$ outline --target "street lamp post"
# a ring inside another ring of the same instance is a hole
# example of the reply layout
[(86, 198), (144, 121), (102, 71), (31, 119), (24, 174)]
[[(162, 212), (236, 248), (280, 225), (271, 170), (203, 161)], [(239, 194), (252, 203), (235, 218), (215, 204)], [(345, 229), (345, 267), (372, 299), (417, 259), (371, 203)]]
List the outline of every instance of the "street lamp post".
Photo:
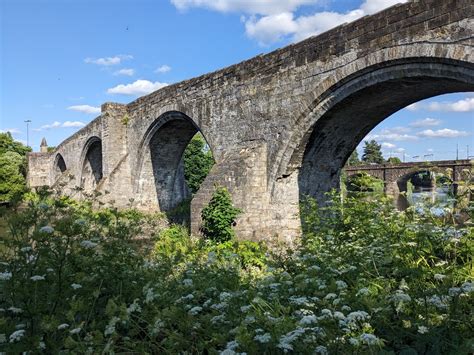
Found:
[(29, 148), (29, 123), (31, 123), (31, 120), (25, 120), (24, 122), (26, 123), (27, 129), (27, 145)]

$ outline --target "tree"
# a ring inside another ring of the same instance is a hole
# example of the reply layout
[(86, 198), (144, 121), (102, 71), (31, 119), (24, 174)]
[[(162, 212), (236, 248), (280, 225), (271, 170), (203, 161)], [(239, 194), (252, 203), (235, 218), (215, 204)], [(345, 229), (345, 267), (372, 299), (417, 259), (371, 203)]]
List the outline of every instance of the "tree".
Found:
[(387, 163), (392, 164), (398, 164), (402, 163), (400, 159), (401, 158), (395, 157), (389, 157), (391, 158), (387, 159)]
[(351, 154), (348, 160), (347, 161), (346, 165), (351, 166), (355, 166), (360, 164), (360, 161), (357, 150), (354, 150)]
[(26, 179), (22, 172), (22, 168), (24, 165), (25, 158), (18, 153), (12, 151), (8, 151), (3, 154), (0, 154), (0, 202), (10, 202), (20, 197), (26, 190)]
[(225, 242), (232, 239), (234, 236), (234, 232), (232, 228), (233, 225), (237, 216), (241, 211), (233, 206), (230, 194), (225, 187), (217, 187), (208, 205), (202, 210), (201, 215), (203, 223), (201, 230), (206, 238), (218, 242)]
[(376, 142), (375, 140), (371, 140), (370, 142), (366, 141), (365, 143), (363, 156), (362, 157), (362, 161), (366, 163), (370, 163), (381, 164), (385, 161), (384, 160), (381, 150), (381, 145)]
[(31, 148), (26, 146), (21, 143), (14, 140), (10, 132), (0, 133), (0, 202), (9, 202), (16, 199), (26, 191), (26, 153), (32, 150)]
[(184, 153), (184, 172), (186, 181), (193, 194), (197, 192), (201, 184), (208, 174), (214, 162), (213, 156), (202, 135), (198, 132), (191, 140)]

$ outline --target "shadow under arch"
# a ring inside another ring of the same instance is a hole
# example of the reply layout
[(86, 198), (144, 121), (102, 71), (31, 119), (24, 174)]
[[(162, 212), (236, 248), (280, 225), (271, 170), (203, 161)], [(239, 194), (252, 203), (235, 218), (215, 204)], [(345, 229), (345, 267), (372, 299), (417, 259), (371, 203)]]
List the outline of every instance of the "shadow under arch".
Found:
[(67, 169), (67, 167), (65, 161), (63, 157), (60, 153), (57, 153), (55, 157), (54, 164), (53, 163), (54, 180), (57, 180), (59, 176), (61, 176)]
[(135, 199), (138, 207), (147, 210), (159, 210), (163, 212), (167, 212), (175, 208), (181, 203), (191, 198), (190, 191), (185, 180), (183, 154), (187, 146), (195, 134), (201, 131), (195, 121), (185, 114), (178, 111), (169, 111), (159, 116), (148, 128), (139, 146), (138, 153), (138, 158), (135, 171), (134, 181)]
[(326, 91), (313, 105), (310, 114), (308, 131), (291, 157), (289, 166), (299, 161), (298, 187), (300, 199), (304, 196), (311, 196), (321, 203), (325, 203), (325, 193), (334, 188), (338, 188), (341, 171), (348, 158), (360, 142), (375, 126), (395, 112), (415, 102), (431, 97), (448, 93), (474, 91), (474, 63), (436, 58), (413, 58), (382, 63), (365, 69), (342, 80)]
[(93, 191), (96, 187), (103, 177), (103, 166), (102, 145), (102, 141), (98, 136), (94, 136), (89, 138), (84, 146), (81, 156), (80, 162), (82, 162), (80, 185), (85, 191)]

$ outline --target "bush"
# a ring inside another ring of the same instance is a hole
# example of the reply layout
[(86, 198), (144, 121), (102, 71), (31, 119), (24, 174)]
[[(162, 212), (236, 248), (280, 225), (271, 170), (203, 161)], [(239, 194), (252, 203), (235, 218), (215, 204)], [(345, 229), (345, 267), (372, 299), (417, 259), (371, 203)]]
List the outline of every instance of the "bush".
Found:
[(203, 222), (201, 230), (205, 237), (216, 242), (225, 242), (231, 240), (234, 236), (233, 226), (236, 218), (240, 212), (238, 208), (233, 207), (231, 197), (226, 188), (222, 187), (217, 187), (209, 203), (202, 211), (201, 215)]

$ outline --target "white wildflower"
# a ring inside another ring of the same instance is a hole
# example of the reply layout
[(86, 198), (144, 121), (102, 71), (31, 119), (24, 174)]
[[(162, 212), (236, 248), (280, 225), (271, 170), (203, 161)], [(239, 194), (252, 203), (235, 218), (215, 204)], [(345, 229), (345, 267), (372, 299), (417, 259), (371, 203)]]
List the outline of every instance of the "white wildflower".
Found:
[(73, 222), (77, 225), (84, 226), (86, 223), (87, 222), (83, 219), (78, 219)]
[(289, 298), (289, 302), (292, 304), (297, 305), (304, 305), (308, 303), (308, 301), (307, 297), (301, 296), (303, 297), (292, 296)]
[(429, 329), (427, 328), (429, 327), (423, 326), (418, 326), (418, 333), (423, 334), (427, 333)]
[(50, 268), (47, 268), (46, 271), (50, 273), (55, 271), (53, 270), (55, 269)]
[(0, 334), (0, 344), (4, 343), (8, 340), (7, 339), (5, 334)]
[(131, 314), (137, 312), (135, 313), (140, 313), (142, 309), (138, 302), (139, 302), (139, 299), (135, 299), (133, 303), (129, 305), (129, 307), (127, 309), (127, 314)]
[(285, 352), (294, 350), (293, 349), (292, 342), (297, 339), (300, 335), (304, 334), (305, 330), (302, 328), (298, 328), (280, 337), (279, 344), (276, 346), (281, 349)]
[(81, 327), (70, 330), (70, 334), (77, 334), (81, 332), (81, 328), (79, 328)]
[(161, 319), (157, 319), (154, 324), (152, 328), (151, 333), (153, 336), (157, 335), (165, 325), (165, 324)]
[(69, 326), (69, 324), (65, 323), (61, 324), (57, 327), (58, 330), (62, 330), (68, 328)]
[(199, 306), (196, 306), (192, 308), (187, 312), (192, 315), (196, 315), (201, 312), (203, 308)]
[(337, 287), (339, 290), (346, 289), (348, 287), (347, 283), (341, 280), (338, 280), (335, 282)]
[(74, 283), (70, 285), (72, 286), (71, 287), (75, 290), (82, 288), (82, 285), (80, 284)]
[(47, 233), (50, 234), (54, 232), (54, 228), (50, 226), (44, 226), (42, 227), (41, 227), (39, 231), (43, 233)]
[(442, 281), (446, 276), (447, 275), (439, 274), (435, 274), (434, 277), (434, 279), (438, 281)]
[(31, 279), (31, 280), (35, 282), (38, 281), (45, 280), (45, 276), (43, 275), (35, 275), (29, 278)]
[(182, 284), (189, 287), (193, 285), (193, 280), (191, 279), (186, 278), (188, 279), (183, 279), (182, 283), (184, 283)]
[(368, 288), (364, 287), (357, 291), (356, 296), (366, 296), (370, 294), (370, 292)]
[(12, 273), (10, 272), (1, 272), (0, 275), (0, 280), (5, 281), (11, 279), (12, 275)]
[(227, 292), (222, 292), (219, 296), (221, 302), (225, 302), (231, 299), (232, 298), (232, 294)]
[(85, 240), (80, 243), (80, 244), (83, 248), (87, 249), (91, 249), (95, 248), (98, 244), (98, 243), (93, 242), (89, 240)]
[(12, 333), (9, 338), (9, 342), (12, 343), (20, 340), (25, 334), (25, 330), (21, 329), (22, 330), (18, 330)]
[(364, 311), (356, 311), (349, 313), (346, 318), (349, 322), (362, 321), (364, 321), (370, 319), (370, 317), (368, 313)]
[(326, 347), (321, 345), (322, 346), (317, 346), (315, 350), (315, 354), (319, 354), (324, 355), (328, 354), (328, 351)]
[(329, 293), (323, 298), (326, 300), (334, 299), (338, 297), (337, 296), (335, 293)]
[(32, 247), (30, 246), (27, 246), (23, 247), (19, 250), (22, 252), (28, 252), (32, 250)]
[(13, 306), (9, 308), (8, 309), (8, 310), (15, 314), (18, 314), (23, 312), (23, 310), (19, 308), (13, 307)]
[(466, 282), (462, 284), (461, 287), (464, 292), (469, 293), (474, 292), (474, 283), (472, 282)]
[(254, 341), (255, 340), (259, 342), (265, 344), (263, 343), (268, 343), (271, 339), (271, 335), (269, 333), (266, 333), (262, 334), (258, 334), (254, 337)]
[(461, 292), (461, 288), (457, 287), (452, 287), (454, 288), (450, 288), (448, 291), (449, 296), (454, 296), (452, 297), (459, 295)]
[(317, 317), (314, 315), (308, 315), (306, 316), (305, 316), (300, 320), (300, 324), (305, 325), (309, 325), (317, 322)]
[(364, 343), (368, 345), (379, 345), (383, 344), (381, 340), (376, 336), (373, 334), (368, 333), (364, 333), (360, 335), (360, 339), (362, 343)]
[(350, 344), (354, 346), (359, 346), (360, 344), (360, 340), (356, 338), (351, 338), (348, 340), (349, 344)]
[(241, 306), (240, 309), (241, 312), (244, 313), (248, 312), (251, 308), (251, 306), (249, 305), (245, 305), (247, 306)]
[(218, 315), (211, 318), (211, 323), (214, 324), (224, 323), (225, 321), (225, 315), (221, 314), (222, 315)]
[[(120, 318), (116, 317), (116, 316), (112, 318), (107, 325), (104, 331), (104, 336), (109, 336), (115, 333), (116, 329), (115, 327), (116, 325), (120, 320)], [(81, 328), (77, 328), (75, 329), (79, 329)]]

